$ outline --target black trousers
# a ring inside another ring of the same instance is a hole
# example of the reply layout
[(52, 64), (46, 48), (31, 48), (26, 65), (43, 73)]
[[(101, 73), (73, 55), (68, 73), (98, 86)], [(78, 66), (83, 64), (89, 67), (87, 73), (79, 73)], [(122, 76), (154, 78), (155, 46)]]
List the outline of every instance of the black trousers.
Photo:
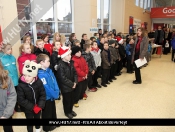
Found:
[[(26, 119), (40, 119), (41, 114), (41, 110), (38, 114), (36, 114), (33, 112), (29, 113), (25, 113)], [(33, 126), (27, 126), (27, 131), (29, 132), (33, 132)], [(39, 126), (35, 126), (36, 129), (39, 129), (41, 127)]]
[(74, 91), (66, 93), (62, 93), (63, 99), (63, 104), (64, 112), (65, 114), (69, 114), (72, 113), (73, 109), (74, 99)]
[[(13, 130), (12, 126), (3, 126), (3, 128), (4, 132), (13, 132)], [(11, 120), (12, 118), (13, 117), (8, 118)], [(9, 122), (10, 122), (10, 121), (9, 120)]]
[(78, 103), (79, 99), (82, 99), (83, 98), (83, 94), (84, 94), (87, 88), (87, 80), (83, 80), (85, 81), (78, 82), (78, 83), (74, 91), (74, 104)]
[(175, 49), (172, 49), (172, 62), (174, 59)]
[(116, 60), (115, 65), (115, 69), (114, 74), (117, 75), (117, 73), (119, 62), (120, 61)]
[[(19, 104), (17, 103), (19, 102), (16, 102), (15, 107), (15, 111), (18, 111), (20, 108)], [(17, 86), (15, 86), (15, 89), (17, 93)]]
[(131, 63), (131, 59), (127, 59), (127, 72), (132, 72), (133, 70), (133, 65)]
[(110, 70), (110, 75), (109, 79), (113, 79), (115, 76), (115, 70), (116, 64), (112, 64)]
[(110, 74), (110, 69), (103, 69), (102, 76), (102, 84), (106, 84), (108, 82)]
[(97, 67), (97, 69), (94, 74), (93, 77), (93, 82), (92, 86), (94, 86), (98, 85), (98, 81), (97, 80), (99, 76), (101, 68), (99, 67)]
[[(46, 100), (45, 106), (42, 112), (42, 119), (57, 119), (56, 111), (55, 100), (51, 101), (52, 100)], [(50, 131), (50, 130), (52, 126), (43, 126), (43, 130), (46, 131)]]
[(120, 71), (122, 70), (122, 60), (121, 60), (119, 61), (118, 61), (117, 74), (121, 72)]
[[(93, 78), (94, 78), (94, 75), (93, 75), (90, 72), (88, 73), (88, 78), (87, 81), (88, 81), (88, 87), (90, 89), (95, 87), (92, 85), (93, 84)], [(95, 73), (94, 73), (95, 74)]]
[(140, 68), (136, 68), (138, 67), (136, 65), (134, 61), (135, 73), (135, 77), (137, 82), (142, 82), (141, 77)]

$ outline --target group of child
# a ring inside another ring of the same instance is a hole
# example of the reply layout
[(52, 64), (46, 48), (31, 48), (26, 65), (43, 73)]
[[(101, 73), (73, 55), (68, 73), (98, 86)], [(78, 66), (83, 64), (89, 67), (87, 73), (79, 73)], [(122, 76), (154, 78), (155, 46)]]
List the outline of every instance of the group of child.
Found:
[[(127, 73), (133, 73), (133, 69), (131, 61), (131, 57), (133, 49), (134, 39), (130, 35), (126, 40), (126, 50), (124, 46), (124, 41), (120, 35), (116, 36), (110, 34), (103, 36), (99, 36), (99, 34), (95, 33), (93, 38), (88, 39), (87, 34), (83, 34), (81, 42), (77, 40), (75, 34), (71, 34), (71, 40), (68, 44), (66, 41), (65, 36), (61, 36), (59, 33), (55, 33), (54, 36), (53, 44), (48, 43), (49, 37), (48, 35), (44, 35), (36, 41), (36, 46), (32, 45), (31, 42), (30, 36), (24, 36), (23, 43), (20, 47), (20, 55), (17, 60), (19, 68), (20, 77), (19, 78), (15, 58), (12, 54), (12, 48), (10, 44), (4, 44), (1, 46), (0, 61), (1, 59), (0, 68), (0, 72), (1, 90), (4, 95), (0, 95), (0, 103), (4, 103), (4, 100), (8, 107), (4, 107), (0, 109), (0, 118), (12, 118), (14, 106), (17, 112), (21, 110), (24, 112), (27, 119), (35, 118), (36, 119), (57, 119), (55, 101), (60, 98), (60, 92), (62, 96), (63, 107), (65, 116), (66, 116), (70, 119), (78, 115), (73, 111), (73, 107), (79, 107), (78, 101), (82, 99), (86, 100), (88, 96), (86, 94), (87, 87), (90, 92), (97, 92), (97, 88), (106, 87), (112, 82), (117, 79), (116, 76), (121, 76), (121, 71), (127, 60)], [(57, 126), (42, 126), (45, 132), (54, 130)], [(13, 131), (11, 126), (4, 126), (4, 131), (9, 132)], [(28, 132), (33, 132), (33, 126), (27, 126)], [(41, 132), (40, 126), (35, 126), (37, 132)], [(99, 79), (101, 77), (101, 84), (100, 86)], [(108, 40), (105, 40), (106, 36)], [(15, 93), (14, 86), (16, 90)]]

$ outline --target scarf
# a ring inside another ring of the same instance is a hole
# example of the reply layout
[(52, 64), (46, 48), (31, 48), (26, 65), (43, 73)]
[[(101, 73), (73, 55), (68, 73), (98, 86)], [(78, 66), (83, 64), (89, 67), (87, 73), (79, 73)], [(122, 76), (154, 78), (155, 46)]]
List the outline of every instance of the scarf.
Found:
[(140, 44), (142, 40), (142, 37), (138, 37), (137, 43), (135, 48), (135, 52), (138, 53), (139, 53), (140, 49)]
[(91, 51), (95, 51), (98, 52), (99, 50), (98, 46), (97, 48), (94, 48), (92, 47)]
[(108, 62), (111, 63), (111, 61), (110, 50), (106, 50), (104, 49), (108, 54)]

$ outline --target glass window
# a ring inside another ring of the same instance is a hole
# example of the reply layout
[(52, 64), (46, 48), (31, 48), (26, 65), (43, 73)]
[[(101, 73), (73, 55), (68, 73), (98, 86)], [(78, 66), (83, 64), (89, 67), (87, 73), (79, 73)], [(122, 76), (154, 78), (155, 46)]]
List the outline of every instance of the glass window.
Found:
[(101, 11), (101, 7), (100, 4), (101, 6), (101, 1), (99, 0), (97, 0), (97, 23), (101, 23), (101, 12), (100, 9)]
[(108, 31), (109, 31), (109, 25), (103, 25), (103, 32)]
[(148, 4), (147, 6), (148, 1), (146, 0), (144, 0), (144, 9), (147, 9)]
[(61, 33), (72, 33), (72, 23), (58, 23), (58, 31)]
[(47, 10), (47, 13), (43, 15), (43, 17), (38, 21), (54, 21), (53, 12), (53, 11), (54, 10), (52, 6), (51, 8), (48, 12)]
[(103, 22), (105, 23), (109, 23), (109, 3), (110, 5), (109, 0), (104, 0), (104, 17)]
[(147, 5), (148, 9), (149, 10), (150, 10), (151, 4), (151, 0), (148, 0), (148, 7)]
[(72, 20), (72, 13), (71, 4), (71, 0), (58, 0), (57, 5), (57, 13), (58, 21), (66, 21), (71, 22)]
[(139, 0), (135, 0), (135, 5), (138, 6), (139, 6)]
[(140, 0), (140, 7), (143, 8), (143, 1), (145, 0)]
[(97, 24), (98, 29), (101, 29), (101, 24)]
[[(25, 35), (29, 35), (31, 37), (31, 39), (33, 39), (33, 30), (32, 30), (32, 23), (26, 23), (24, 22), (21, 24), (19, 23), (19, 25), (21, 27), (20, 36), (22, 41), (23, 40), (23, 38)], [(23, 24), (23, 25), (22, 25)], [(25, 26), (24, 26), (25, 25)]]
[(48, 34), (49, 36), (49, 38), (53, 38), (53, 35), (55, 31), (55, 26), (53, 22), (37, 22), (36, 24), (37, 38), (38, 40), (40, 38), (42, 34)]

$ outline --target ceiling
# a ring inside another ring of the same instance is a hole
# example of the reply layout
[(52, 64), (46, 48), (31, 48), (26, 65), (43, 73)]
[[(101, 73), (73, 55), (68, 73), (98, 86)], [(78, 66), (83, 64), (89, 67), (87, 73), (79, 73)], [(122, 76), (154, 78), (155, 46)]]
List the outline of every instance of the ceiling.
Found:
[(154, 6), (159, 7), (164, 7), (171, 6), (175, 6), (175, 0), (155, 0), (155, 4), (157, 4)]

